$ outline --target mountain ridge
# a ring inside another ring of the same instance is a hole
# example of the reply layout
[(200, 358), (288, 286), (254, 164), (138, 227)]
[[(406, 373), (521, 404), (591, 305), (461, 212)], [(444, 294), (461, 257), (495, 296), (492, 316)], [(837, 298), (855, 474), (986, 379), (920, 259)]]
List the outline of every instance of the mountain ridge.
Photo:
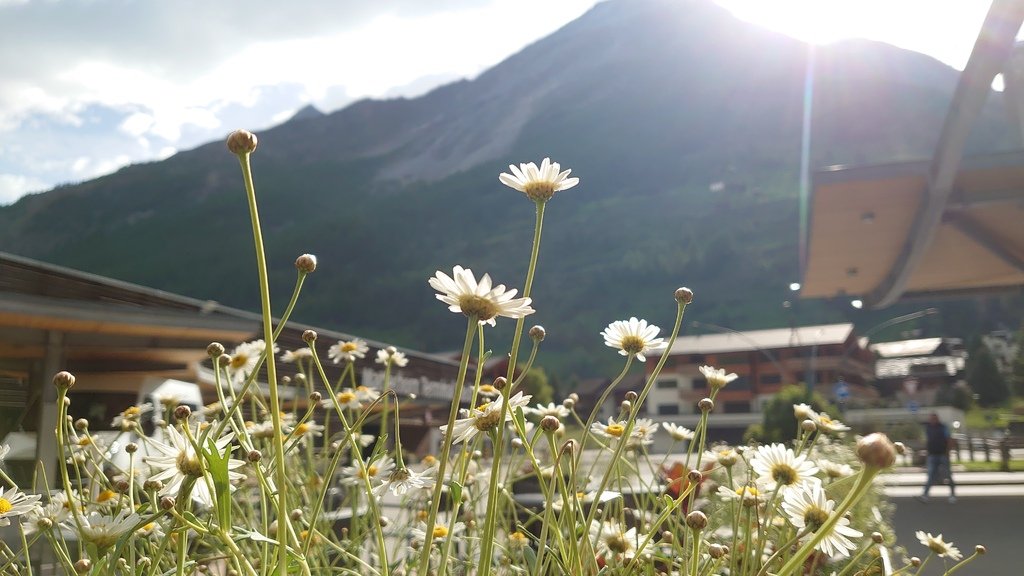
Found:
[[(797, 180), (807, 45), (741, 21), (711, 3), (658, 0), (611, 0), (474, 78), (441, 86), (417, 98), (359, 101), (320, 117), (297, 117), (262, 133), (253, 162), (277, 300), (287, 294), (295, 275), (290, 264), (299, 253), (316, 252), (322, 266), (307, 283), (296, 317), (300, 320), (428, 351), (450, 349), (463, 328), (433, 299), (425, 278), (460, 263), (515, 288), (524, 275), (533, 222), (531, 204), (496, 180), (508, 164), (550, 157), (582, 178), (579, 187), (556, 195), (548, 208), (532, 319), (549, 327), (546, 360), (568, 373), (592, 370), (596, 334), (609, 322), (636, 314), (663, 326), (671, 323), (673, 289), (688, 284), (698, 295), (691, 315), (738, 329), (788, 324), (796, 319), (780, 306), (797, 274)], [(237, 164), (218, 141), (161, 161), (128, 167), (114, 174), (25, 199), (0, 210), (0, 245), (4, 250), (242, 308), (257, 308), (252, 269), (253, 256)], [(922, 158), (931, 154), (958, 73), (933, 59), (879, 43), (855, 42), (815, 48), (815, 165)], [(1003, 123), (996, 94), (969, 145), (978, 152), (1020, 145)], [(845, 319), (849, 312), (831, 303), (801, 303), (802, 323)], [(488, 343), (497, 347), (509, 336), (500, 326)]]

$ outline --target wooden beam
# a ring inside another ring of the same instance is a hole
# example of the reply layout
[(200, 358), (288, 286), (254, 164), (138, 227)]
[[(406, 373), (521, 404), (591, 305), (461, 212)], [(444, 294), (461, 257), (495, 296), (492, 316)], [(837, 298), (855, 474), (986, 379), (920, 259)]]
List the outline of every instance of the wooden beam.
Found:
[(1024, 260), (1006, 248), (1006, 243), (998, 238), (981, 223), (972, 218), (967, 213), (962, 213), (955, 216), (947, 217), (946, 221), (975, 242), (1009, 265), (1020, 271), (1024, 271)]
[(1016, 35), (1024, 21), (1024, 2), (1017, 0), (995, 0), (992, 4), (969, 60), (960, 78), (933, 157), (929, 174), (929, 186), (908, 237), (896, 261), (884, 280), (864, 298), (866, 304), (874, 308), (881, 308), (893, 304), (903, 292), (911, 275), (926, 255), (940, 223), (959, 168), (967, 138), (991, 90), (991, 84), (997, 74), (1004, 69), (1013, 47)]

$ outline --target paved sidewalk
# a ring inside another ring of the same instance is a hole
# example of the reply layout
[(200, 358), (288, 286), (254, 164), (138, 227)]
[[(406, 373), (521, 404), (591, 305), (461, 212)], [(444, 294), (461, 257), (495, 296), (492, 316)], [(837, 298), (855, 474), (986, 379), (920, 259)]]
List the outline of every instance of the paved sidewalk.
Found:
[[(953, 478), (956, 483), (957, 497), (976, 496), (1024, 496), (1024, 472), (958, 472), (954, 466)], [(926, 473), (917, 469), (908, 469), (912, 470), (883, 474), (879, 477), (885, 488), (885, 495), (896, 498), (917, 496), (922, 492), (926, 479)], [(948, 497), (948, 487), (941, 485), (932, 486), (931, 495), (933, 500)]]

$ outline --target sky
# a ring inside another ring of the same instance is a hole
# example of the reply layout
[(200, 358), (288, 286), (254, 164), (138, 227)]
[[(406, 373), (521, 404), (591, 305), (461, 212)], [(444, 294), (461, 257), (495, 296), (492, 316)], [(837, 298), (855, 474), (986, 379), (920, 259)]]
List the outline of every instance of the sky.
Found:
[[(11, 203), (23, 195), (97, 177), (132, 163), (162, 159), (244, 127), (255, 131), (281, 123), (307, 103), (330, 113), (359, 98), (415, 97), (443, 83), (476, 75), (583, 14), (596, 0), (300, 0), (0, 0), (0, 205)], [(810, 42), (825, 43), (852, 37), (870, 38), (928, 54), (962, 70), (990, 3), (984, 0), (716, 0), (739, 17)]]

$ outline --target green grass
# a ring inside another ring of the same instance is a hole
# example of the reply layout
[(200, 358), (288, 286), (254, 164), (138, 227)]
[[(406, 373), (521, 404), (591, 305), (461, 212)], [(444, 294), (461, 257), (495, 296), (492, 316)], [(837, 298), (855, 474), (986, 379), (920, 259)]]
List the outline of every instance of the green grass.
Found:
[[(989, 472), (1002, 471), (1001, 462), (995, 458), (992, 462), (978, 461), (973, 462), (967, 461), (959, 463), (964, 467), (967, 472)], [(1009, 464), (1009, 470), (1013, 472), (1024, 471), (1024, 460), (1011, 460)]]
[(1019, 414), (1024, 411), (1024, 398), (1015, 398), (1003, 405), (995, 407), (985, 408), (974, 406), (965, 413), (965, 424), (969, 429), (978, 430), (998, 430), (1005, 429), (1011, 422), (1024, 421), (1024, 415)]

